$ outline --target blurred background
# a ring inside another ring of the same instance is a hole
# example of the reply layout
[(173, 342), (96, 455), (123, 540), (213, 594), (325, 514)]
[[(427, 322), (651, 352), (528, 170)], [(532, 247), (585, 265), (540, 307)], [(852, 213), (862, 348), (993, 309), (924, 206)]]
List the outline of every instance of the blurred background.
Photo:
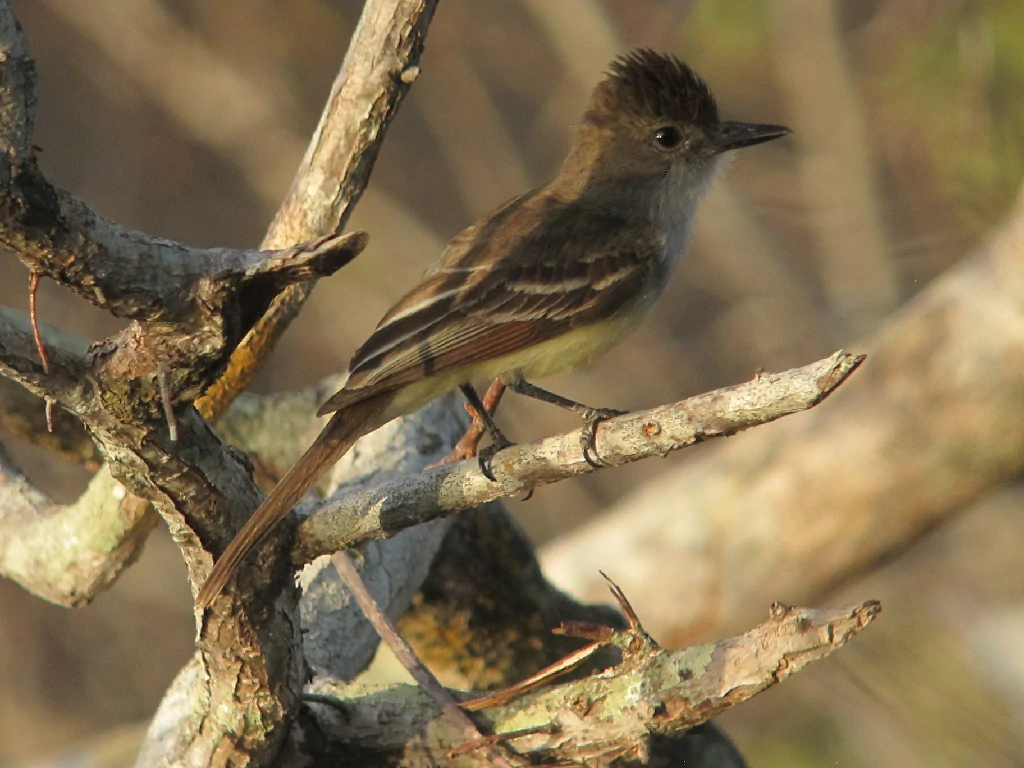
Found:
[[(590, 89), (614, 56), (640, 45), (677, 54), (708, 79), (725, 118), (790, 124), (793, 137), (741, 153), (706, 201), (688, 260), (651, 318), (633, 340), (587, 370), (543, 383), (582, 402), (625, 408), (651, 406), (817, 359), (863, 338), (998, 225), (1018, 193), (1024, 161), (1024, 3), (1011, 0), (443, 0), (428, 35), (421, 73), (391, 129), (365, 196), (348, 226), (371, 232), (368, 251), (320, 286), (256, 385), (263, 392), (303, 387), (340, 370), (388, 307), (438, 255), (448, 238), (510, 197), (547, 180), (561, 161)], [(14, 3), (39, 69), (37, 144), (45, 173), (107, 217), (148, 233), (199, 246), (253, 247), (258, 243), (297, 166), (363, 5), (357, 0), (89, 0), (22, 0)], [(887, 608), (882, 620), (842, 652), (720, 719), (753, 766), (1024, 766), (1024, 616), (1022, 487), (1012, 484), (964, 512), (901, 555), (844, 587), (834, 600), (879, 597)], [(90, 750), (96, 764), (129, 765), (148, 718), (193, 646), (190, 599), (178, 553), (161, 529), (138, 565), (91, 607), (68, 613), (0, 581), (0, 766), (37, 766), (77, 750)], [(682, 454), (543, 488), (527, 503), (508, 504), (538, 546), (584, 521), (686, 456)], [(116, 321), (44, 281), (38, 298), (42, 319), (95, 340), (117, 329)], [(59, 500), (73, 500), (90, 473), (0, 434), (28, 473)], [(512, 439), (529, 440), (576, 426), (572, 416), (510, 396), (499, 414)], [(0, 304), (26, 308), (28, 274), (15, 258), (0, 256)], [(966, 605), (975, 619), (969, 630), (960, 623)]]

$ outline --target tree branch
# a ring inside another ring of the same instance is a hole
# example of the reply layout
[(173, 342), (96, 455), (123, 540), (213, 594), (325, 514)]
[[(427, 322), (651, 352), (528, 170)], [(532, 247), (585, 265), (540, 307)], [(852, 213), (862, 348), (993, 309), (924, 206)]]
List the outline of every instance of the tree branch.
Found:
[(69, 405), (69, 410), (75, 411), (79, 407), (84, 408), (94, 400), (86, 380), (88, 373), (88, 356), (60, 347), (54, 347), (49, 350), (49, 370), (45, 370), (37, 352), (35, 339), (27, 320), (9, 312), (1, 312), (0, 317), (0, 375), (17, 382), (39, 397), (50, 396)]
[[(146, 329), (133, 328), (106, 343), (107, 372), (124, 384), (125, 377), (145, 377), (153, 398), (166, 408), (194, 399), (219, 375), (231, 351), (255, 321), (264, 303), (289, 284), (332, 273), (356, 256), (366, 246), (365, 234), (327, 235), (294, 247), (262, 252), (227, 249), (195, 249), (124, 228), (98, 215), (77, 199), (51, 185), (39, 171), (33, 148), (36, 71), (11, 8), (0, 7), (0, 52), (5, 63), (0, 70), (0, 243), (10, 249), (35, 274), (45, 275), (116, 316), (147, 323)], [(172, 372), (157, 381), (155, 368)], [(64, 402), (70, 411), (83, 415)]]
[[(72, 504), (58, 505), (31, 484), (5, 456), (0, 445), (0, 574), (13, 580), (38, 596), (65, 607), (78, 607), (88, 603), (115, 581), (122, 569), (130, 565), (157, 519), (149, 504), (131, 493), (104, 468), (93, 477), (87, 490)], [(312, 390), (271, 397), (247, 395), (220, 425), (233, 446), (253, 453), (272, 467), (287, 467), (309, 442), (308, 428), (325, 389), (331, 380)], [(46, 434), (41, 401), (15, 381), (0, 377), (0, 424), (33, 419), (28, 439), (46, 446), (47, 437), (95, 455), (96, 447), (79, 422), (61, 409), (57, 415), (57, 435)], [(47, 328), (43, 331), (50, 349), (80, 346), (77, 341)], [(10, 310), (0, 310), (0, 321), (8, 317), (21, 332), (24, 345), (30, 332), (27, 319)], [(75, 427), (64, 436), (60, 432), (62, 425)], [(67, 457), (76, 460), (83, 458), (73, 452)]]
[[(57, 409), (53, 416), (52, 430), (47, 422), (43, 401), (16, 381), (0, 375), (0, 429), (29, 442), (46, 448), (57, 455), (92, 468), (98, 468), (100, 461), (98, 450), (79, 420), (63, 409)], [(38, 323), (43, 342), (47, 349), (60, 348), (79, 356), (83, 356), (88, 346), (85, 340), (43, 323)], [(6, 307), (0, 307), (0, 322), (25, 333), (32, 332), (31, 322), (28, 315)]]
[[(534, 443), (514, 446), (498, 453), (491, 464), (497, 482), (485, 479), (475, 460), (434, 468), (414, 477), (343, 495), (326, 503), (300, 523), (292, 560), (302, 564), (320, 555), (385, 536), (432, 519), (594, 470), (584, 457), (581, 445), (582, 429)], [(597, 454), (607, 466), (617, 466), (666, 453), (714, 437), (725, 436), (810, 408), (822, 401), (849, 377), (863, 360), (863, 356), (838, 352), (822, 361), (778, 374), (758, 374), (752, 381), (718, 390), (677, 403), (610, 419), (599, 424), (596, 443)]]
[[(86, 604), (113, 582), (123, 569), (137, 557), (148, 534), (159, 520), (149, 505), (136, 497), (127, 495), (123, 486), (104, 469), (95, 475), (86, 491), (74, 504), (63, 506), (55, 504), (44, 494), (33, 488), (11, 463), (0, 446), (0, 574), (17, 582), (26, 589), (58, 605), (76, 607)], [(106, 512), (107, 505), (114, 505), (121, 514), (111, 515)]]
[[(622, 662), (612, 670), (571, 682), (529, 691), (509, 703), (488, 707), (476, 713), (483, 731), (496, 734), (534, 730), (509, 742), (514, 751), (549, 764), (602, 765), (615, 760), (646, 760), (659, 737), (672, 736), (746, 700), (843, 646), (879, 614), (880, 604), (870, 601), (842, 608), (810, 609), (773, 604), (769, 620), (741, 635), (679, 651), (662, 650), (638, 626), (612, 636), (610, 643), (622, 651)], [(315, 715), (343, 750), (360, 750), (360, 765), (424, 766), (460, 743), (458, 733), (421, 691), (400, 686), (354, 699), (340, 699), (331, 707), (315, 705)], [(451, 763), (464, 768), (488, 764), (481, 753), (467, 752)], [(327, 680), (315, 686), (320, 694), (338, 693)]]
[(794, 125), (801, 126), (795, 141), (804, 150), (797, 155), (799, 172), (797, 178), (806, 216), (817, 247), (817, 267), (832, 315), (832, 323), (860, 335), (871, 331), (900, 303), (899, 277), (886, 229), (885, 195), (881, 193), (864, 105), (844, 45), (840, 6), (808, 0), (780, 0), (769, 7), (775, 41), (773, 58), (778, 76), (776, 83)]

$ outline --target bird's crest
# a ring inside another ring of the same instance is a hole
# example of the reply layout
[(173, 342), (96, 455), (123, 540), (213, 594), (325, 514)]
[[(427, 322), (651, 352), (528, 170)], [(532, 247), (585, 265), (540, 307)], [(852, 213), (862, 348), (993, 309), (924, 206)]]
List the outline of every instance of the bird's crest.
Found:
[(627, 114), (643, 119), (654, 118), (680, 124), (713, 125), (719, 121), (717, 103), (703, 79), (676, 57), (646, 49), (638, 49), (613, 61), (606, 77), (595, 89), (590, 108), (592, 118), (613, 119)]

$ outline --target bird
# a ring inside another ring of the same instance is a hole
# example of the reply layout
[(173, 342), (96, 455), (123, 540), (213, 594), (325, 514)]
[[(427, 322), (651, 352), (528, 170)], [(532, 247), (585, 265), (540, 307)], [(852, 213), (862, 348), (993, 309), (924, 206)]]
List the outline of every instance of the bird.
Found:
[[(587, 364), (632, 332), (658, 298), (687, 248), (699, 204), (731, 151), (770, 141), (791, 132), (783, 125), (721, 121), (715, 99), (705, 81), (677, 57), (641, 48), (615, 59), (591, 95), (564, 162), (550, 181), (509, 201), (452, 239), (437, 262), (386, 314), (351, 360), (345, 385), (319, 408), (318, 416), (332, 415), (318, 437), (275, 487), (215, 563), (195, 600), (199, 609), (211, 606), (245, 557), (290, 510), (314, 482), (362, 436), (459, 388), (488, 423), (498, 448), (509, 444), (481, 406), (472, 382), (500, 378), (515, 391), (571, 408), (587, 419), (590, 440), (597, 422), (618, 411), (590, 408), (544, 390), (528, 381)], [(480, 467), (493, 479), (484, 460)]]

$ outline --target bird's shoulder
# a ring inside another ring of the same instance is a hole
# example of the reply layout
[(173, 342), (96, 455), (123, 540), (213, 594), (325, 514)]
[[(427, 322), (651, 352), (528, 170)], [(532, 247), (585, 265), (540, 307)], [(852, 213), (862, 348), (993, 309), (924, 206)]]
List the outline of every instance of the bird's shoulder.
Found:
[(471, 285), (479, 280), (484, 272), (514, 273), (524, 270), (551, 268), (560, 269), (577, 265), (581, 267), (608, 259), (635, 258), (641, 260), (653, 255), (664, 243), (649, 221), (628, 211), (593, 205), (585, 201), (563, 198), (546, 187), (539, 187), (513, 199), (482, 220), (465, 229), (452, 239), (439, 260), (425, 274), (427, 280), (446, 273)]

